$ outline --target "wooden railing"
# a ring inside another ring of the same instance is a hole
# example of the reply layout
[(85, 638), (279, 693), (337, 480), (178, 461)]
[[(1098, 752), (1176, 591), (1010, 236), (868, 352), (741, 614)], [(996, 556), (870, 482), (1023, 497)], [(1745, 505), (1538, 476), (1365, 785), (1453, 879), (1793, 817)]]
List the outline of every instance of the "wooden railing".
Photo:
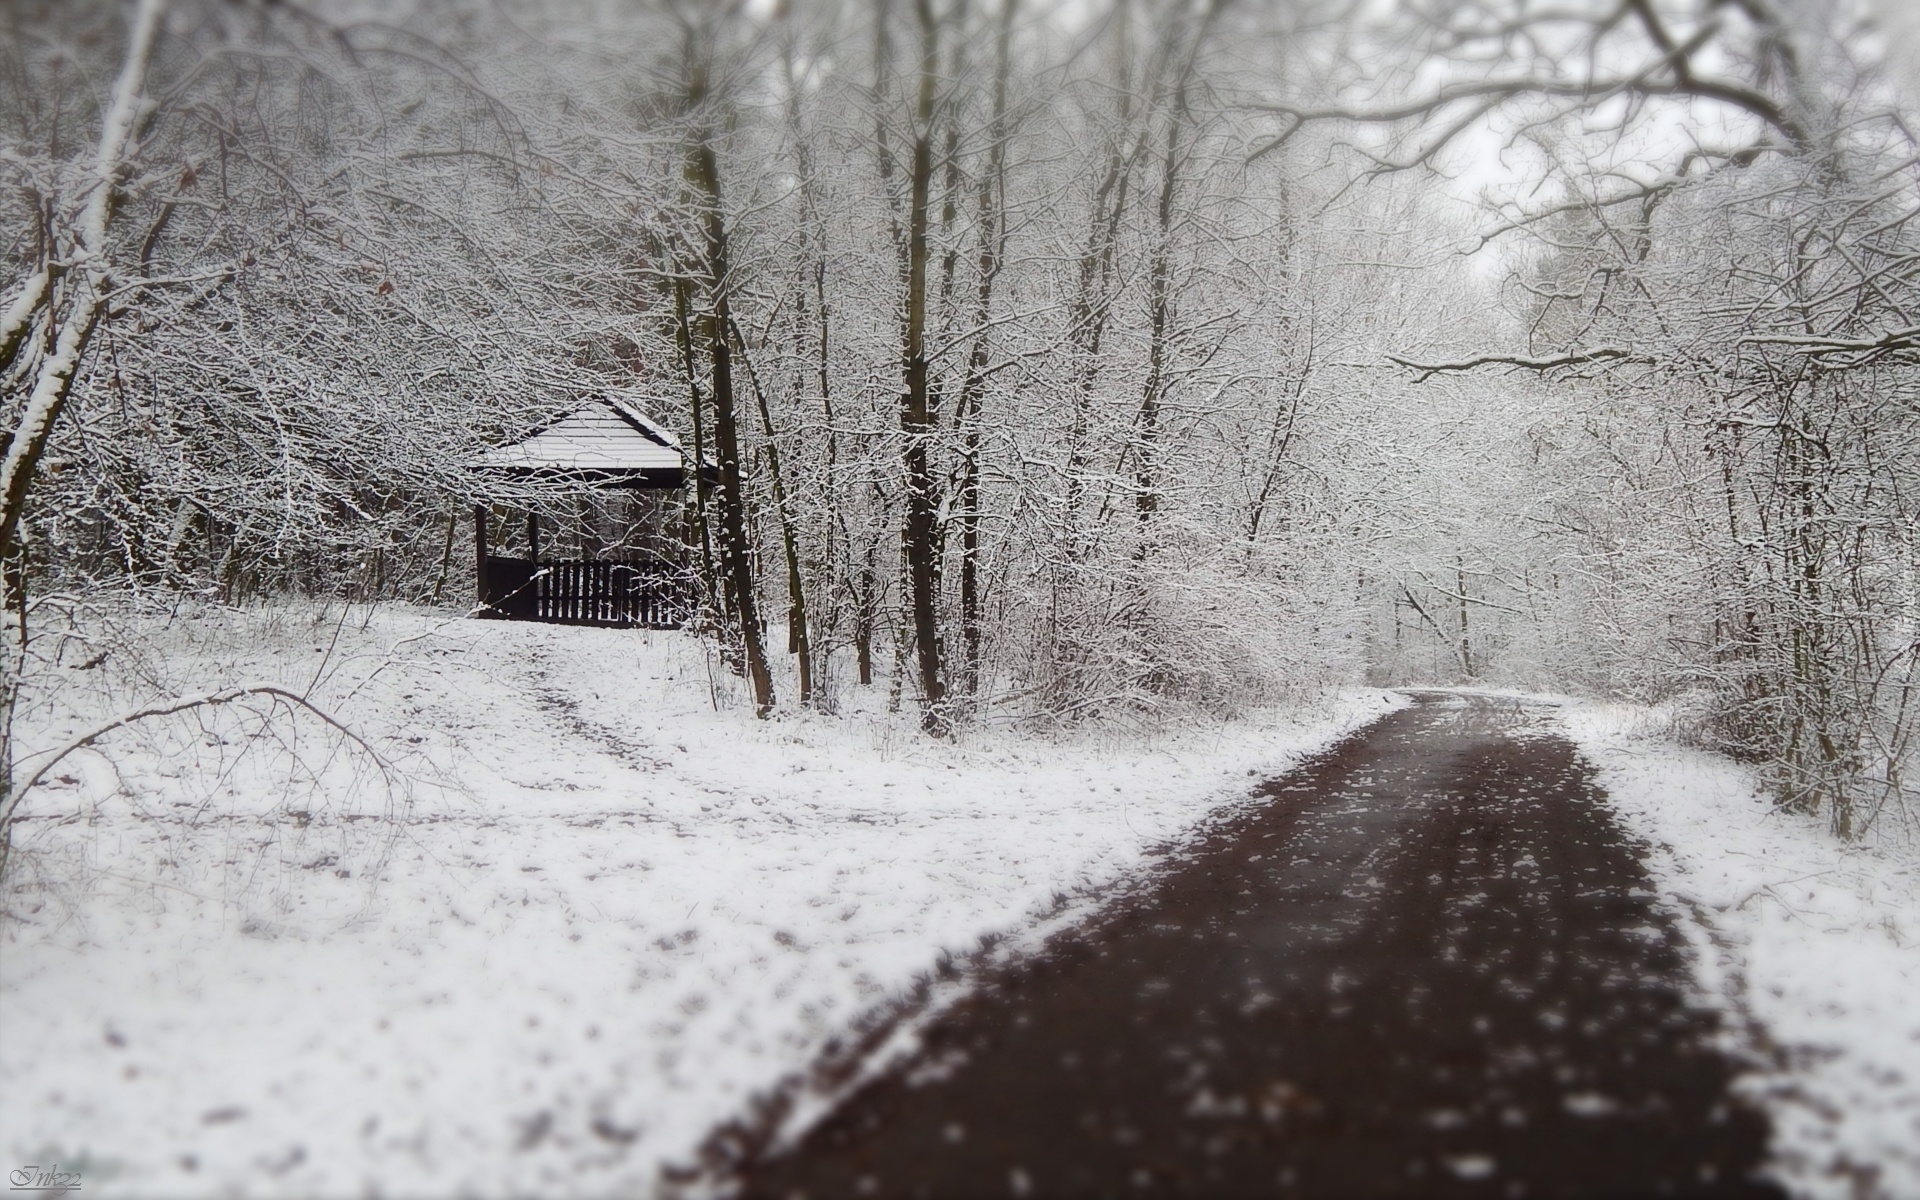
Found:
[(621, 627), (679, 628), (691, 618), (697, 601), (691, 573), (666, 559), (542, 561), (536, 565), (528, 560), (487, 556), (480, 597), (485, 616), (566, 624)]

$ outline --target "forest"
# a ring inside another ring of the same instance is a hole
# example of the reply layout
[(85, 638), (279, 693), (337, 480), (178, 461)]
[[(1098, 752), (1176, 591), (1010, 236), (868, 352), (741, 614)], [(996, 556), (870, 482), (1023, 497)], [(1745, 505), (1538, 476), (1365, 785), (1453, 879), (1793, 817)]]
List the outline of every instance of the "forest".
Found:
[[(1907, 803), (1916, 615), (1914, 150), (1897, 58), (1860, 8), (1785, 4), (1412, 5), (1382, 13), (1309, 3), (915, 4), (294, 5), (175, 2), (7, 6), (4, 555), (9, 609), (22, 629), (79, 593), (239, 602), (288, 593), (469, 605), (468, 503), (534, 506), (560, 538), (594, 538), (591, 502), (512, 487), (469, 468), (475, 453), (588, 393), (629, 396), (713, 463), (666, 533), (697, 550), (704, 624), (762, 709), (833, 706), (849, 686), (885, 686), (933, 732), (994, 716), (1068, 723), (1113, 711), (1232, 710), (1326, 678), (1478, 681), (1659, 699), (1685, 693), (1702, 740), (1769, 765), (1785, 804), (1823, 813), (1844, 837)], [(793, 661), (796, 683), (776, 693), (768, 661)]]
[[(659, 668), (750, 728), (822, 730), (867, 713), (898, 714), (885, 754), (958, 754), (995, 730), (1072, 741), (1208, 727), (1355, 686), (1457, 685), (1660, 707), (1676, 739), (1754, 770), (1771, 810), (1816, 822), (1841, 846), (1911, 835), (1920, 780), (1920, 20), (1895, 0), (492, 0), (9, 0), (0, 10), (0, 600), (0, 838), (21, 841), (93, 747), (191, 711), (248, 710), (242, 731), (301, 763), (296, 726), (332, 746), (302, 788), (357, 756), (391, 794), (408, 790), (381, 738), (319, 694), (355, 607), (459, 622), (477, 611), (474, 522), (502, 553), (529, 553), (528, 512), (554, 554), (655, 553), (684, 573), (695, 599), (685, 658)], [(670, 429), (692, 465), (683, 492), (627, 497), (488, 470), (480, 456), (605, 396)], [(316, 610), (313, 683), (177, 682), (161, 665), (206, 614), (281, 613)], [(105, 665), (146, 681), (88, 720), (54, 718), (62, 688)], [(181, 744), (232, 733), (207, 714)]]

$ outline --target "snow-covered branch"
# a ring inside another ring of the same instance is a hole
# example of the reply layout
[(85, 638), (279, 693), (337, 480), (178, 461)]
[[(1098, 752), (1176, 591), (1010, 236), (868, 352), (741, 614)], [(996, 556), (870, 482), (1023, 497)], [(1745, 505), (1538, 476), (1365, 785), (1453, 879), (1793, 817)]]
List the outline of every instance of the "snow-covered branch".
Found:
[(1386, 358), (1400, 367), (1417, 372), (1417, 381), (1423, 381), (1440, 374), (1469, 372), (1491, 367), (1540, 372), (1546, 372), (1625, 361), (1647, 361), (1647, 357), (1622, 347), (1603, 346), (1552, 356), (1534, 356), (1503, 354), (1491, 354), (1450, 361), (1424, 362), (1389, 354)]

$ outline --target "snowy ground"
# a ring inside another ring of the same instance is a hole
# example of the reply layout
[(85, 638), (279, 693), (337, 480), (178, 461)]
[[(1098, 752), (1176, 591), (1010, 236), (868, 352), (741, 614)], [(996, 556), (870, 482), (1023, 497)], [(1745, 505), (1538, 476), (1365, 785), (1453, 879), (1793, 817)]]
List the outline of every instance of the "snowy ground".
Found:
[(258, 680), (304, 693), (366, 735), (371, 751), (266, 696), (140, 723), (62, 761), (27, 798), (0, 933), (0, 1146), (9, 1162), (81, 1172), (88, 1195), (647, 1193), (704, 1135), (950, 953), (1057, 919), (1262, 777), (1393, 705), (1382, 693), (1353, 693), (1304, 705), (1305, 715), (1153, 735), (1110, 728), (1071, 742), (989, 730), (940, 746), (914, 735), (909, 716), (788, 717), (764, 723), (711, 699), (731, 681), (690, 637), (442, 619), (413, 611), (335, 607), (134, 619), (117, 642), (40, 641), (57, 658), (19, 721), (22, 749), (51, 747), (111, 716), (157, 699)]
[(1775, 1172), (1797, 1194), (1822, 1197), (1920, 1197), (1920, 856), (1903, 813), (1885, 811), (1868, 845), (1844, 846), (1828, 835), (1821, 821), (1775, 811), (1748, 770), (1717, 756), (1681, 748), (1659, 736), (1672, 722), (1661, 710), (1574, 704), (1565, 714), (1567, 728), (1593, 763), (1627, 825), (1652, 847), (1649, 865), (1693, 939), (1702, 987), (1729, 1007), (1757, 1061), (1746, 1083), (1774, 1119)]

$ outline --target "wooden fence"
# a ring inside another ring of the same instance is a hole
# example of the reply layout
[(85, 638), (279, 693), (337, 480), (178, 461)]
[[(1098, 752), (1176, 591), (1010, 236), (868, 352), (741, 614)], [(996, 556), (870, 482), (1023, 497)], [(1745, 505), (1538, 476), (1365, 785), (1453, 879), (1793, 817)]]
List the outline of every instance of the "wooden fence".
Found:
[(535, 564), (527, 560), (487, 556), (481, 598), (489, 617), (567, 624), (618, 627), (679, 628), (691, 618), (696, 604), (696, 592), (690, 571), (665, 559), (552, 561)]

